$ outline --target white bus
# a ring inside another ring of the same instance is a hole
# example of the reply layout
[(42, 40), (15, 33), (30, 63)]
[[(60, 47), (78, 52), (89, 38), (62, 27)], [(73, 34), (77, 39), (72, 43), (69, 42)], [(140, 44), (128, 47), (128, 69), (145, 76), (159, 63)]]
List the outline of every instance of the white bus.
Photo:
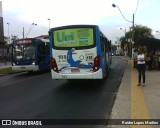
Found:
[(102, 79), (106, 77), (109, 71), (111, 63), (111, 42), (106, 38), (97, 25), (71, 25), (67, 26), (63, 26), (61, 27), (52, 28), (49, 30), (49, 34), (51, 53), (51, 73), (52, 79)]

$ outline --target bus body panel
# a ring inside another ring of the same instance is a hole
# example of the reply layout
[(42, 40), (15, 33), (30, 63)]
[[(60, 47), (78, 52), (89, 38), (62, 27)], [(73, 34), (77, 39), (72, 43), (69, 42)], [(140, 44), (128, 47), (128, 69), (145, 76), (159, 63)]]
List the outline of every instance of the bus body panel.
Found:
[(37, 63), (36, 65), (38, 65), (38, 69), (41, 71), (46, 70), (50, 70), (50, 56), (46, 56), (43, 60), (43, 61)]
[(103, 78), (102, 73), (102, 69), (100, 69), (96, 72), (92, 73), (94, 72), (89, 73), (85, 74), (87, 73), (80, 73), (82, 74), (78, 73), (67, 73), (69, 72), (65, 73), (58, 73), (54, 72), (51, 68), (51, 71), (52, 79), (102, 79)]
[[(70, 53), (69, 52), (71, 51), (67, 50), (53, 50), (52, 53), (53, 58), (56, 60), (58, 69), (59, 69), (59, 72), (57, 73), (51, 69), (52, 71), (52, 78), (59, 79), (65, 79), (63, 78), (67, 77), (67, 79), (93, 79), (98, 78), (96, 79), (102, 79), (102, 70), (98, 70), (97, 72), (93, 72), (93, 59), (97, 56), (96, 49), (97, 48), (90, 48), (92, 49), (79, 50), (75, 50), (72, 54), (72, 58), (74, 61), (73, 63), (69, 62), (69, 57), (68, 59)], [(77, 63), (77, 64), (74, 63), (78, 62)], [(96, 76), (97, 74), (97, 77)]]
[[(96, 37), (96, 47), (97, 55), (101, 56), (100, 57), (100, 61), (101, 59), (102, 61), (102, 54), (100, 40), (100, 31), (98, 26), (94, 27), (96, 28), (96, 35), (95, 33)], [(103, 66), (103, 64), (101, 60), (100, 62), (100, 68), (103, 68), (102, 64)]]
[(14, 65), (16, 66), (12, 66), (12, 70), (15, 71), (39, 71), (39, 67), (36, 65)]

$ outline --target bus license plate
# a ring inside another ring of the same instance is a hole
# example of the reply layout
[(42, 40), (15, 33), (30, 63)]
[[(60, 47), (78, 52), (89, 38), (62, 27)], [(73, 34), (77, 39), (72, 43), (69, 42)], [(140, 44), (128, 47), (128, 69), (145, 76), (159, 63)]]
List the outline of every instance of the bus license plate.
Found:
[(67, 76), (66, 75), (62, 75), (61, 78), (63, 79), (67, 79)]
[(71, 69), (71, 72), (75, 73), (80, 72), (79, 69)]
[(25, 67), (21, 67), (21, 69), (25, 69)]

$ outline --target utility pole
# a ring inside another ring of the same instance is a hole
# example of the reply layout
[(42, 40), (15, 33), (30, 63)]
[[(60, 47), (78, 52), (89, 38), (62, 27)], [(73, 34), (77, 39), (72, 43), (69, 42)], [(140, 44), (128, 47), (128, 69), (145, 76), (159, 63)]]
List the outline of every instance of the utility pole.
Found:
[(24, 26), (23, 28), (23, 39), (24, 37)]
[(113, 8), (117, 7), (124, 19), (129, 22), (132, 23), (132, 41), (130, 43), (130, 60), (132, 57), (132, 44), (134, 44), (134, 13), (133, 16), (133, 20), (131, 21), (127, 20), (123, 14), (118, 6), (114, 4), (112, 4), (112, 7), (115, 7)]
[(133, 50), (134, 38), (134, 12), (133, 15), (133, 19), (132, 24), (133, 22), (132, 27), (132, 36), (131, 49), (131, 59), (133, 55), (133, 51), (132, 48)]
[(49, 30), (50, 28), (50, 20), (52, 20), (48, 18), (49, 24)]

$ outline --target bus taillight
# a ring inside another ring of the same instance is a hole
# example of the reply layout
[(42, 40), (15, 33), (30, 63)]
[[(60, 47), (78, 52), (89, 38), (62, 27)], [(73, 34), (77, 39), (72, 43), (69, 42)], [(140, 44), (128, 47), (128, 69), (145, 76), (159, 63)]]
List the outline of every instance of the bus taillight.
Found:
[(93, 72), (95, 72), (99, 70), (100, 61), (100, 57), (98, 56), (97, 55), (94, 59), (94, 61)]
[(54, 58), (51, 58), (51, 65), (53, 70), (58, 73), (59, 72), (58, 69), (56, 61)]

